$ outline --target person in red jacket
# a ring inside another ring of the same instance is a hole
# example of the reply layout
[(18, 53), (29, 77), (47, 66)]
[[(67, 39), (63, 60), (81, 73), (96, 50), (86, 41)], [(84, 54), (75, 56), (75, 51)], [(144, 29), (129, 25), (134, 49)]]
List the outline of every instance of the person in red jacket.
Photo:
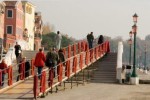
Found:
[(34, 65), (37, 67), (38, 71), (38, 77), (40, 80), (42, 69), (44, 66), (46, 58), (44, 53), (43, 50), (44, 49), (39, 49), (39, 51), (36, 55)]
[(2, 70), (2, 82), (1, 86), (5, 85), (4, 84), (5, 75), (7, 72), (7, 63), (6, 65), (4, 58), (0, 64), (0, 70)]

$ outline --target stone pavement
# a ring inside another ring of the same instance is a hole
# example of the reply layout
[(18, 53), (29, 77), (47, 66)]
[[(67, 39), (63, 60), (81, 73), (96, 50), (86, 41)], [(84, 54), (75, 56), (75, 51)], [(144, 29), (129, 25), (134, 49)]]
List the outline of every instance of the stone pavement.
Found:
[(67, 89), (64, 91), (58, 91), (58, 93), (49, 94), (49, 95), (44, 98), (41, 99), (44, 100), (150, 100), (150, 85), (146, 84), (134, 85), (118, 84), (96, 83), (89, 83), (84, 86), (80, 85), (79, 87), (74, 86), (73, 89)]
[[(57, 93), (50, 94), (43, 99), (42, 97), (42, 100), (150, 100), (150, 85), (148, 84), (133, 85), (121, 84), (117, 84), (99, 83), (91, 83), (87, 84), (83, 85), (85, 86), (79, 85), (79, 87), (74, 86), (72, 90), (68, 85), (67, 88), (69, 88), (64, 91), (62, 90)], [(138, 75), (141, 81), (142, 80), (150, 80), (150, 72), (147, 73), (149, 74), (144, 74), (143, 72), (139, 71), (137, 71)]]

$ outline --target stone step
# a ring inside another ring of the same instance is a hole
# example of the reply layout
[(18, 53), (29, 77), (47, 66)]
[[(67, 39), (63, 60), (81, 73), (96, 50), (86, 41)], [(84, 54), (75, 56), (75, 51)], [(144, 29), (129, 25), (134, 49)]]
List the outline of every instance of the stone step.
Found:
[(102, 65), (104, 66), (99, 65), (98, 67), (97, 65), (97, 69), (103, 68), (106, 69), (116, 69), (116, 66), (106, 65)]
[(100, 82), (104, 83), (102, 82), (107, 83), (112, 83), (116, 82), (116, 73), (117, 59), (117, 53), (112, 53), (114, 54), (110, 53), (108, 54), (106, 55), (108, 56), (105, 56), (101, 59), (98, 61), (96, 62), (99, 62), (95, 64), (92, 66), (96, 67), (96, 69), (93, 73), (95, 74), (93, 74), (94, 76), (92, 78), (93, 81), (94, 79), (94, 82)]
[(107, 69), (102, 69), (100, 70), (95, 71), (98, 72), (111, 72), (109, 73), (113, 72), (117, 72), (115, 70)]
[(92, 78), (97, 79), (101, 79), (99, 80), (108, 79), (116, 79), (116, 76), (96, 76)]
[(114, 76), (112, 75), (116, 76), (116, 73), (94, 73), (94, 75), (99, 76), (103, 76), (101, 75), (105, 76), (103, 75), (110, 76)]
[(118, 81), (114, 80), (96, 80), (92, 79), (91, 82), (96, 83), (116, 83)]

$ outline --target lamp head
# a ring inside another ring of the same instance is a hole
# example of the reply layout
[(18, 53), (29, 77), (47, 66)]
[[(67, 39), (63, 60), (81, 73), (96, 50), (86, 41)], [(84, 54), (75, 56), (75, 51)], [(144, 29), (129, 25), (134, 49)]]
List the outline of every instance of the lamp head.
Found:
[(136, 25), (137, 21), (138, 15), (135, 13), (133, 16), (133, 21)]

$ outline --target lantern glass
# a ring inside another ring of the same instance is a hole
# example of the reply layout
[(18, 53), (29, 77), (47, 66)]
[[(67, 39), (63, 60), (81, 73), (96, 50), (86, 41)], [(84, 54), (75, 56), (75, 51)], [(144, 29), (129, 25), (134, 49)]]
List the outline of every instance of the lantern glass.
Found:
[(136, 23), (137, 23), (138, 14), (137, 16), (136, 12), (133, 16), (133, 22)]
[(130, 38), (132, 38), (132, 31), (130, 31), (129, 34)]

